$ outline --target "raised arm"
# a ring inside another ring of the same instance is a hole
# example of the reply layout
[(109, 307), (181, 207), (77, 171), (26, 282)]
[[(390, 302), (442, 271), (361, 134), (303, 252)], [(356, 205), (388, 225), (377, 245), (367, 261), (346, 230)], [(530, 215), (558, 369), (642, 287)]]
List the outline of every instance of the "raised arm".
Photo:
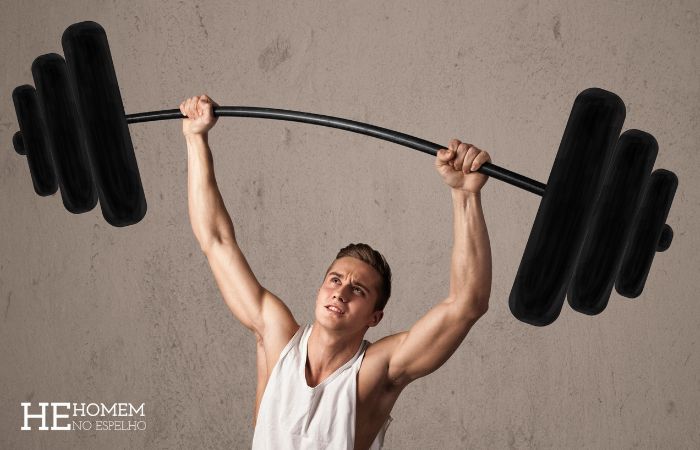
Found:
[(440, 150), (435, 161), (436, 169), (451, 189), (453, 211), (454, 241), (451, 263), (449, 296), (430, 310), (407, 331), (391, 337), (398, 341), (389, 359), (388, 377), (396, 385), (405, 385), (438, 369), (454, 353), (476, 321), (487, 312), (491, 287), (491, 255), (489, 239), (482, 209), (480, 192), (487, 179), (485, 175), (473, 171), (490, 160), (489, 154), (474, 147), (454, 139), (449, 143), (449, 150)]
[[(212, 155), (208, 143), (208, 132), (215, 124), (217, 119), (213, 114), (213, 108), (216, 104), (206, 95), (186, 99), (180, 106), (181, 112), (189, 118), (183, 119), (183, 133), (186, 139), (188, 154), (188, 206), (191, 225), (195, 236), (207, 258), (225, 302), (236, 318), (247, 328), (262, 338), (273, 329), (289, 332), (285, 328), (292, 329), (296, 324), (290, 311), (282, 301), (260, 285), (237, 243), (232, 221), (227, 211), (219, 190), (214, 172)], [(273, 327), (265, 326), (274, 323)]]

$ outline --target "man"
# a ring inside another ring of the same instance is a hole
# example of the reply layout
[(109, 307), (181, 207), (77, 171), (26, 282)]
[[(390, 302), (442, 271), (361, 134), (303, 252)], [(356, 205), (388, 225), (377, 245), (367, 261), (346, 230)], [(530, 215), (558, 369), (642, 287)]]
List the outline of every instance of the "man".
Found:
[(280, 299), (260, 285), (237, 244), (233, 225), (217, 187), (207, 133), (217, 121), (212, 112), (215, 103), (205, 95), (188, 98), (180, 106), (188, 152), (188, 205), (193, 231), (210, 265), (225, 302), (238, 320), (256, 336), (258, 385), (254, 418), (253, 449), (377, 449), (381, 447), (392, 409), (399, 395), (409, 383), (438, 369), (454, 353), (476, 321), (487, 311), (491, 282), (491, 252), (479, 194), (488, 177), (474, 171), (490, 159), (488, 153), (454, 139), (436, 155), (435, 167), (451, 190), (454, 215), (454, 245), (452, 253), (449, 294), (406, 331), (386, 337), (374, 343), (362, 340), (367, 330), (379, 324), (390, 293), (391, 271), (381, 254), (365, 244), (352, 244), (341, 250), (329, 268), (317, 295), (314, 325), (300, 327), (285, 304)]

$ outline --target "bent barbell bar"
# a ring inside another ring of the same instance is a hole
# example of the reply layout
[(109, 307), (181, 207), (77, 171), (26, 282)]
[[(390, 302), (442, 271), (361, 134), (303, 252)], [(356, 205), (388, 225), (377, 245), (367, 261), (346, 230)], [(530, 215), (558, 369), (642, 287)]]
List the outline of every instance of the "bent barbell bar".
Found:
[[(214, 115), (218, 117), (239, 117), (260, 118), (291, 121), (306, 123), (340, 129), (373, 137), (391, 142), (435, 156), (438, 150), (446, 147), (419, 138), (395, 131), (365, 123), (329, 116), (297, 111), (257, 107), (227, 106), (214, 107)], [(546, 185), (534, 180), (491, 163), (487, 163), (480, 166), (479, 172), (535, 194), (543, 197)], [(126, 123), (136, 123), (165, 120), (181, 119), (185, 118), (179, 109), (173, 109), (131, 114), (126, 115)]]

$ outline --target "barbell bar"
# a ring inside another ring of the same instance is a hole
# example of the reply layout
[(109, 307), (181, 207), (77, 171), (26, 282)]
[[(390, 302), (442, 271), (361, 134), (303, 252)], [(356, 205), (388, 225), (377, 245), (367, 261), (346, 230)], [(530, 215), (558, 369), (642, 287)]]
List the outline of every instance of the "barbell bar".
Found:
[[(417, 150), (436, 157), (438, 150), (446, 147), (407, 134), (365, 123), (336, 117), (305, 112), (271, 108), (236, 106), (222, 106), (213, 108), (214, 115), (220, 117), (236, 117), (270, 119), (299, 122), (344, 130), (384, 140)], [(540, 196), (544, 194), (545, 185), (530, 178), (491, 163), (484, 163), (478, 172)], [(184, 118), (179, 108), (126, 115), (126, 121), (128, 124), (163, 120), (180, 119)]]

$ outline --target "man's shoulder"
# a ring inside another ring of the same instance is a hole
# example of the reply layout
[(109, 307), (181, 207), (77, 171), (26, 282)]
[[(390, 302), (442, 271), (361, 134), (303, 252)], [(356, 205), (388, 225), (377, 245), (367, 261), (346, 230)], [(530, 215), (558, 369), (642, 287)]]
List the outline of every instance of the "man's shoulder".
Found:
[(395, 350), (405, 338), (407, 332), (387, 336), (368, 346), (360, 370), (357, 389), (358, 399), (358, 420), (369, 417), (386, 420), (395, 402), (405, 387), (394, 383), (389, 376), (389, 370), (391, 357)]
[(392, 384), (388, 377), (388, 370), (391, 358), (395, 350), (405, 338), (408, 332), (400, 332), (400, 333), (389, 335), (373, 343), (369, 344), (366, 350), (361, 370), (361, 377), (367, 382), (374, 384)]
[(368, 345), (366, 356), (371, 354), (375, 357), (390, 356), (400, 343), (404, 340), (408, 333), (406, 330), (398, 333), (386, 336), (375, 342)]

